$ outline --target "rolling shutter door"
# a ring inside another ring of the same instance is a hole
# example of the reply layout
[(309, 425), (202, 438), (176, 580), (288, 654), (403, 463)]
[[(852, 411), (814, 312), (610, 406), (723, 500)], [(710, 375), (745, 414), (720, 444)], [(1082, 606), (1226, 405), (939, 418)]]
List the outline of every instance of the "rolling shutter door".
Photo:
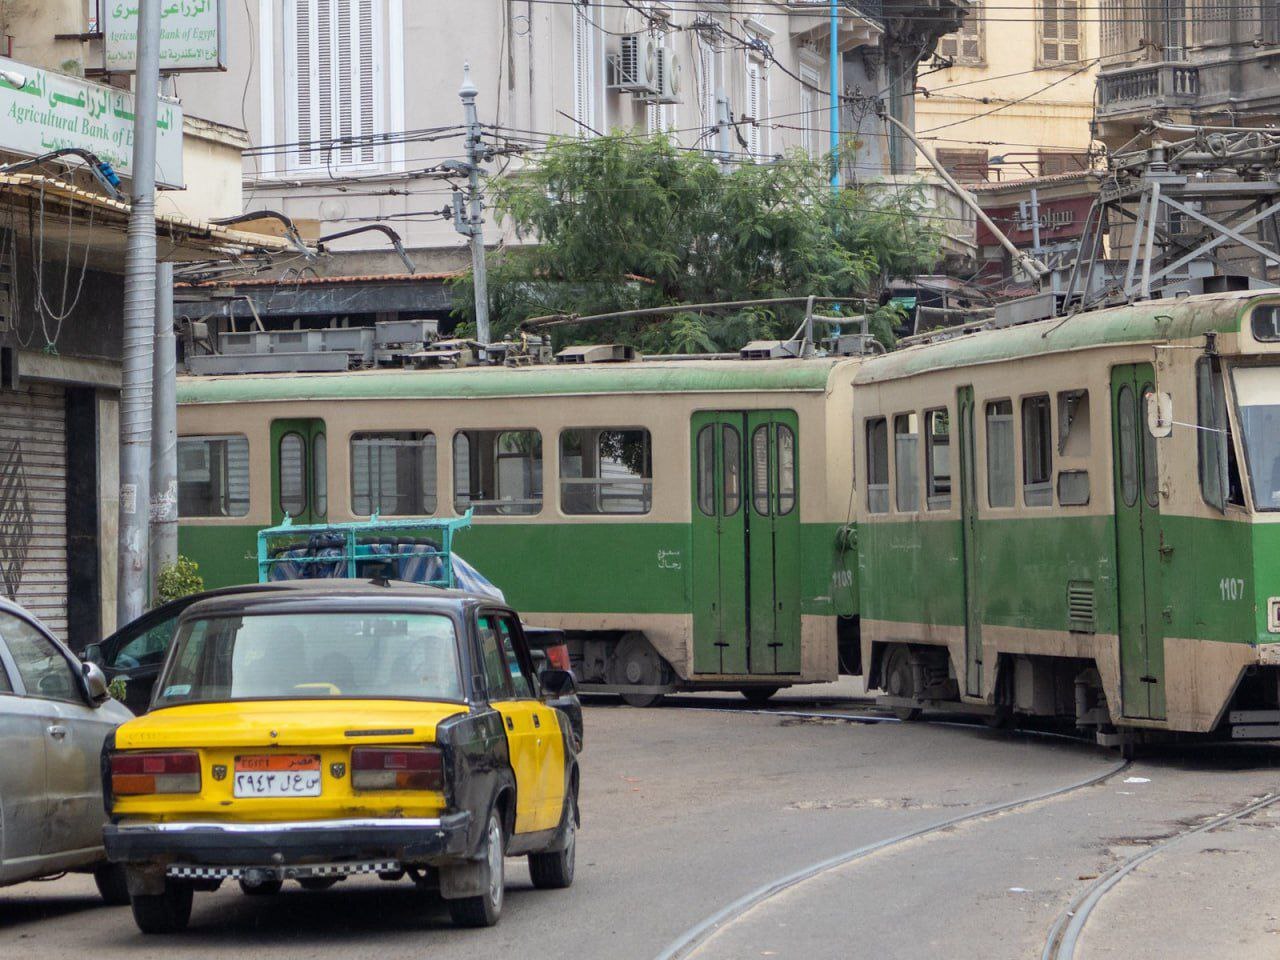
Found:
[(65, 638), (67, 626), (67, 535), (66, 398), (61, 388), (35, 384), (15, 390), (0, 390), (0, 592), (29, 610), (56, 634)]

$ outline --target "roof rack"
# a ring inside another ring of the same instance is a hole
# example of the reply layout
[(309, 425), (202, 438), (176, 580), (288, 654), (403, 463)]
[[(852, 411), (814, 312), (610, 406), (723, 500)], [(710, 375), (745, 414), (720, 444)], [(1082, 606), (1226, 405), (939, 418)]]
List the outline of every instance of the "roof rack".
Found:
[(368, 521), (332, 524), (294, 525), (288, 516), (281, 525), (260, 530), (257, 536), (258, 582), (324, 578), (397, 579), (450, 589), (458, 586), (454, 568), (453, 534), (471, 526), (471, 509), (463, 517), (452, 519), (381, 520), (376, 513)]

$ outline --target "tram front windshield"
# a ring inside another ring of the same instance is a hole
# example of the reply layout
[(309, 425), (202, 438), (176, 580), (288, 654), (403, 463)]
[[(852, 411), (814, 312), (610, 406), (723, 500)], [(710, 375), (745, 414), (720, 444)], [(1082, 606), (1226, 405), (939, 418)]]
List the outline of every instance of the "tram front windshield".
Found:
[(1280, 366), (1264, 367), (1239, 367), (1234, 372), (1234, 382), (1240, 417), (1242, 439), (1251, 480), (1256, 510), (1280, 511)]

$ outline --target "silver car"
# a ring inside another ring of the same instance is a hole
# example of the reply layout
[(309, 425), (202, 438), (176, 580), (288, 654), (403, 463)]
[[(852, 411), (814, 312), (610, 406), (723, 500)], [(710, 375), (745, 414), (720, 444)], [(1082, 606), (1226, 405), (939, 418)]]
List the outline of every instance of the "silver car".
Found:
[(0, 599), (0, 887), (67, 871), (92, 871), (102, 896), (110, 903), (128, 903), (122, 872), (106, 862), (101, 833), (105, 820), (100, 768), (103, 740), (133, 714), (108, 696), (105, 674), (95, 665), (83, 664), (28, 613), (17, 605)]

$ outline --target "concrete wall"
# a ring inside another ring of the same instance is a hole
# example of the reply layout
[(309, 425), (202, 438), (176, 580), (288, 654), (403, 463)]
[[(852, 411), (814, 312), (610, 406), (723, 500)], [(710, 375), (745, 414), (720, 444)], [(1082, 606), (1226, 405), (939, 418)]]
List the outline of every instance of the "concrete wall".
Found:
[[(985, 63), (974, 65), (962, 65), (919, 77), (918, 86), (930, 91), (930, 96), (915, 96), (917, 131), (933, 149), (983, 149), (992, 157), (1004, 155), (1011, 160), (1032, 162), (1038, 149), (1084, 152), (1089, 148), (1097, 63), (1076, 63), (1072, 66), (1048, 68), (1037, 65), (1037, 15), (1031, 6), (1012, 8), (992, 2), (990, 14), (984, 19)], [(1100, 55), (1099, 9), (1097, 3), (1082, 3), (1079, 26), (1083, 39), (1080, 60), (1090, 60)], [(1038, 172), (1033, 165), (1029, 171), (1012, 162), (992, 167), (991, 179), (1019, 179)], [(929, 170), (927, 161), (920, 157), (916, 166)]]

